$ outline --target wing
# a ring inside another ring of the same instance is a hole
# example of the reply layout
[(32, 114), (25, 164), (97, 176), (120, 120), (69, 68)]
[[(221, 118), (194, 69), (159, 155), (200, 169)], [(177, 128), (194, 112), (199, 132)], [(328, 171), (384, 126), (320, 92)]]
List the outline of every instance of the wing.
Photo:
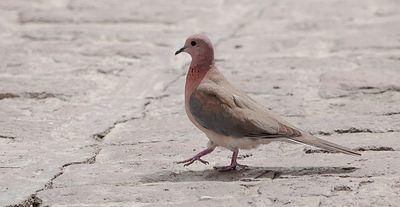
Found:
[(247, 96), (243, 95), (237, 91), (216, 86), (216, 85), (211, 84), (209, 85), (200, 85), (189, 98), (189, 109), (195, 119), (205, 128), (226, 136), (237, 137), (264, 138), (292, 137), (301, 136), (301, 133), (297, 130), (278, 121), (266, 111), (255, 106), (254, 101), (250, 100)]

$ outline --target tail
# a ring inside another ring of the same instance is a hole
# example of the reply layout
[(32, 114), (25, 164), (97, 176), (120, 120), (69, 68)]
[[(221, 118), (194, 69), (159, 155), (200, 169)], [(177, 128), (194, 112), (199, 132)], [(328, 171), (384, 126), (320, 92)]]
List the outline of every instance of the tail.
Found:
[(341, 146), (313, 136), (308, 134), (303, 134), (303, 136), (299, 137), (294, 137), (290, 138), (291, 140), (304, 144), (309, 145), (333, 152), (338, 152), (350, 155), (356, 155), (360, 156), (361, 154), (350, 149), (346, 147)]

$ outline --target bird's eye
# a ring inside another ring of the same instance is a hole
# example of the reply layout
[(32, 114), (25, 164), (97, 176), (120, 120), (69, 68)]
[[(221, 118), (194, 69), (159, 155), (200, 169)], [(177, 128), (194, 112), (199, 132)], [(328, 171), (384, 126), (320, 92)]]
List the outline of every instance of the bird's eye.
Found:
[(191, 45), (194, 46), (196, 45), (196, 42), (195, 41), (191, 41)]

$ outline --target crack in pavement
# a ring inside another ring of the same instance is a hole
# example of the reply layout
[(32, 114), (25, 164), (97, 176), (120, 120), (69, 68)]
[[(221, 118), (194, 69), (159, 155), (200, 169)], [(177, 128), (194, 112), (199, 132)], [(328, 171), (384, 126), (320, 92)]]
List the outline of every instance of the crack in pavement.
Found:
[[(367, 146), (363, 147), (358, 147), (353, 149), (354, 151), (358, 151), (362, 152), (367, 151), (398, 151), (394, 149), (395, 148), (384, 146)], [(333, 152), (321, 149), (314, 149), (306, 148), (303, 150), (306, 154), (319, 153), (339, 153), (337, 152)]]
[[(99, 143), (91, 145), (95, 150), (94, 155), (82, 161), (78, 161), (70, 162), (65, 164), (61, 167), (59, 172), (52, 177), (44, 186), (44, 187), (40, 189), (35, 191), (35, 193), (30, 195), (27, 199), (22, 202), (18, 204), (12, 205), (7, 206), (10, 207), (38, 207), (42, 205), (42, 201), (37, 195), (38, 193), (46, 190), (53, 189), (53, 184), (56, 179), (64, 173), (66, 168), (71, 165), (88, 164), (95, 164), (97, 155), (101, 152), (102, 148), (101, 143), (108, 134), (119, 124), (125, 123), (131, 120), (142, 119), (146, 117), (146, 109), (150, 102), (149, 100), (143, 104), (142, 115), (139, 117), (132, 117), (120, 120), (115, 121), (112, 126), (108, 127), (107, 129), (102, 132), (92, 135), (92, 138), (95, 138)], [(102, 139), (96, 139), (99, 135)]]
[(400, 115), (400, 112), (390, 112), (382, 114), (382, 116), (389, 116), (396, 115)]
[(12, 136), (0, 135), (0, 138), (5, 139), (15, 140), (17, 138), (14, 136)]
[(368, 95), (378, 95), (386, 93), (393, 92), (397, 93), (400, 92), (400, 87), (395, 87), (379, 88), (368, 86), (363, 86), (365, 87), (352, 88), (346, 89), (342, 89), (348, 93), (336, 95), (327, 95), (329, 96), (323, 95), (318, 95), (323, 99), (337, 99), (342, 98), (357, 97)]
[(96, 150), (94, 155), (82, 161), (78, 161), (67, 163), (62, 166), (60, 170), (60, 172), (53, 176), (53, 177), (49, 182), (45, 184), (44, 188), (38, 190), (36, 193), (46, 190), (51, 189), (53, 189), (53, 183), (55, 179), (56, 179), (64, 173), (66, 167), (73, 165), (86, 164), (94, 164), (96, 161), (96, 157), (99, 153), (101, 149), (100, 147), (99, 149), (99, 145), (93, 145), (93, 146)]
[(398, 129), (390, 129), (385, 131), (381, 130), (372, 130), (367, 128), (361, 129), (353, 127), (346, 129), (337, 129), (333, 131), (339, 134), (357, 133), (385, 133), (396, 132), (400, 132), (400, 130)]
[(19, 204), (5, 206), (8, 207), (40, 207), (43, 201), (36, 195), (36, 192), (35, 194), (31, 194), (28, 199), (27, 199)]
[(145, 97), (146, 100), (158, 100), (169, 97), (171, 95), (167, 94), (162, 94), (164, 95), (157, 96), (153, 96)]
[(311, 132), (312, 135), (318, 134), (319, 135), (329, 136), (335, 133), (338, 134), (343, 134), (362, 133), (370, 133), (374, 134), (387, 133), (400, 132), (400, 129), (396, 129), (378, 130), (374, 130), (366, 128), (361, 128), (349, 127), (351, 128), (343, 129), (335, 129), (332, 131), (321, 131)]
[(93, 134), (92, 137), (94, 139), (101, 142), (101, 141), (105, 140), (104, 139), (117, 125), (128, 122), (129, 121), (139, 119), (144, 119), (146, 116), (146, 110), (147, 106), (152, 102), (148, 101), (144, 103), (141, 116), (135, 116), (119, 120), (115, 121), (112, 125), (105, 130), (101, 132)]
[(46, 92), (42, 91), (44, 92), (31, 92), (13, 93), (0, 93), (0, 100), (5, 99), (22, 98), (35, 99), (39, 100), (51, 98), (55, 98), (63, 101), (67, 101), (70, 96), (63, 94), (52, 93)]
[(96, 160), (96, 156), (99, 154), (100, 150), (99, 145), (95, 144), (97, 145), (93, 145), (96, 149), (96, 151), (94, 155), (82, 161), (77, 161), (64, 164), (60, 169), (60, 171), (51, 178), (50, 181), (45, 184), (43, 188), (40, 189), (35, 191), (35, 193), (30, 195), (27, 199), (22, 202), (18, 204), (6, 206), (9, 207), (37, 207), (41, 206), (43, 201), (37, 195), (38, 193), (46, 190), (53, 189), (53, 184), (54, 180), (55, 180), (65, 172), (66, 167), (73, 165), (84, 164), (94, 164)]

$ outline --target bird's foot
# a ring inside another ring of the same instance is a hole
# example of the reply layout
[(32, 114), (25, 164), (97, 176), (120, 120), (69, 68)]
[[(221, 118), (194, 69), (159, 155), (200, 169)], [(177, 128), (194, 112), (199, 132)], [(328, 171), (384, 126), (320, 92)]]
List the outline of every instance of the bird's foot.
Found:
[(229, 171), (234, 170), (237, 168), (235, 167), (240, 167), (238, 168), (245, 169), (249, 167), (247, 165), (243, 165), (236, 163), (234, 163), (228, 166), (214, 167), (214, 169), (220, 172), (225, 172)]
[(177, 164), (181, 164), (185, 163), (184, 165), (185, 167), (190, 165), (194, 163), (195, 161), (199, 161), (204, 164), (209, 164), (209, 162), (202, 159), (201, 160), (201, 156), (197, 156), (197, 155), (193, 157), (182, 161), (177, 162)]
[(185, 163), (184, 166), (188, 166), (192, 164), (196, 161), (199, 161), (204, 164), (209, 164), (209, 162), (202, 159), (200, 158), (210, 153), (214, 150), (216, 146), (214, 145), (213, 145), (202, 151), (193, 157), (176, 163), (179, 164)]

